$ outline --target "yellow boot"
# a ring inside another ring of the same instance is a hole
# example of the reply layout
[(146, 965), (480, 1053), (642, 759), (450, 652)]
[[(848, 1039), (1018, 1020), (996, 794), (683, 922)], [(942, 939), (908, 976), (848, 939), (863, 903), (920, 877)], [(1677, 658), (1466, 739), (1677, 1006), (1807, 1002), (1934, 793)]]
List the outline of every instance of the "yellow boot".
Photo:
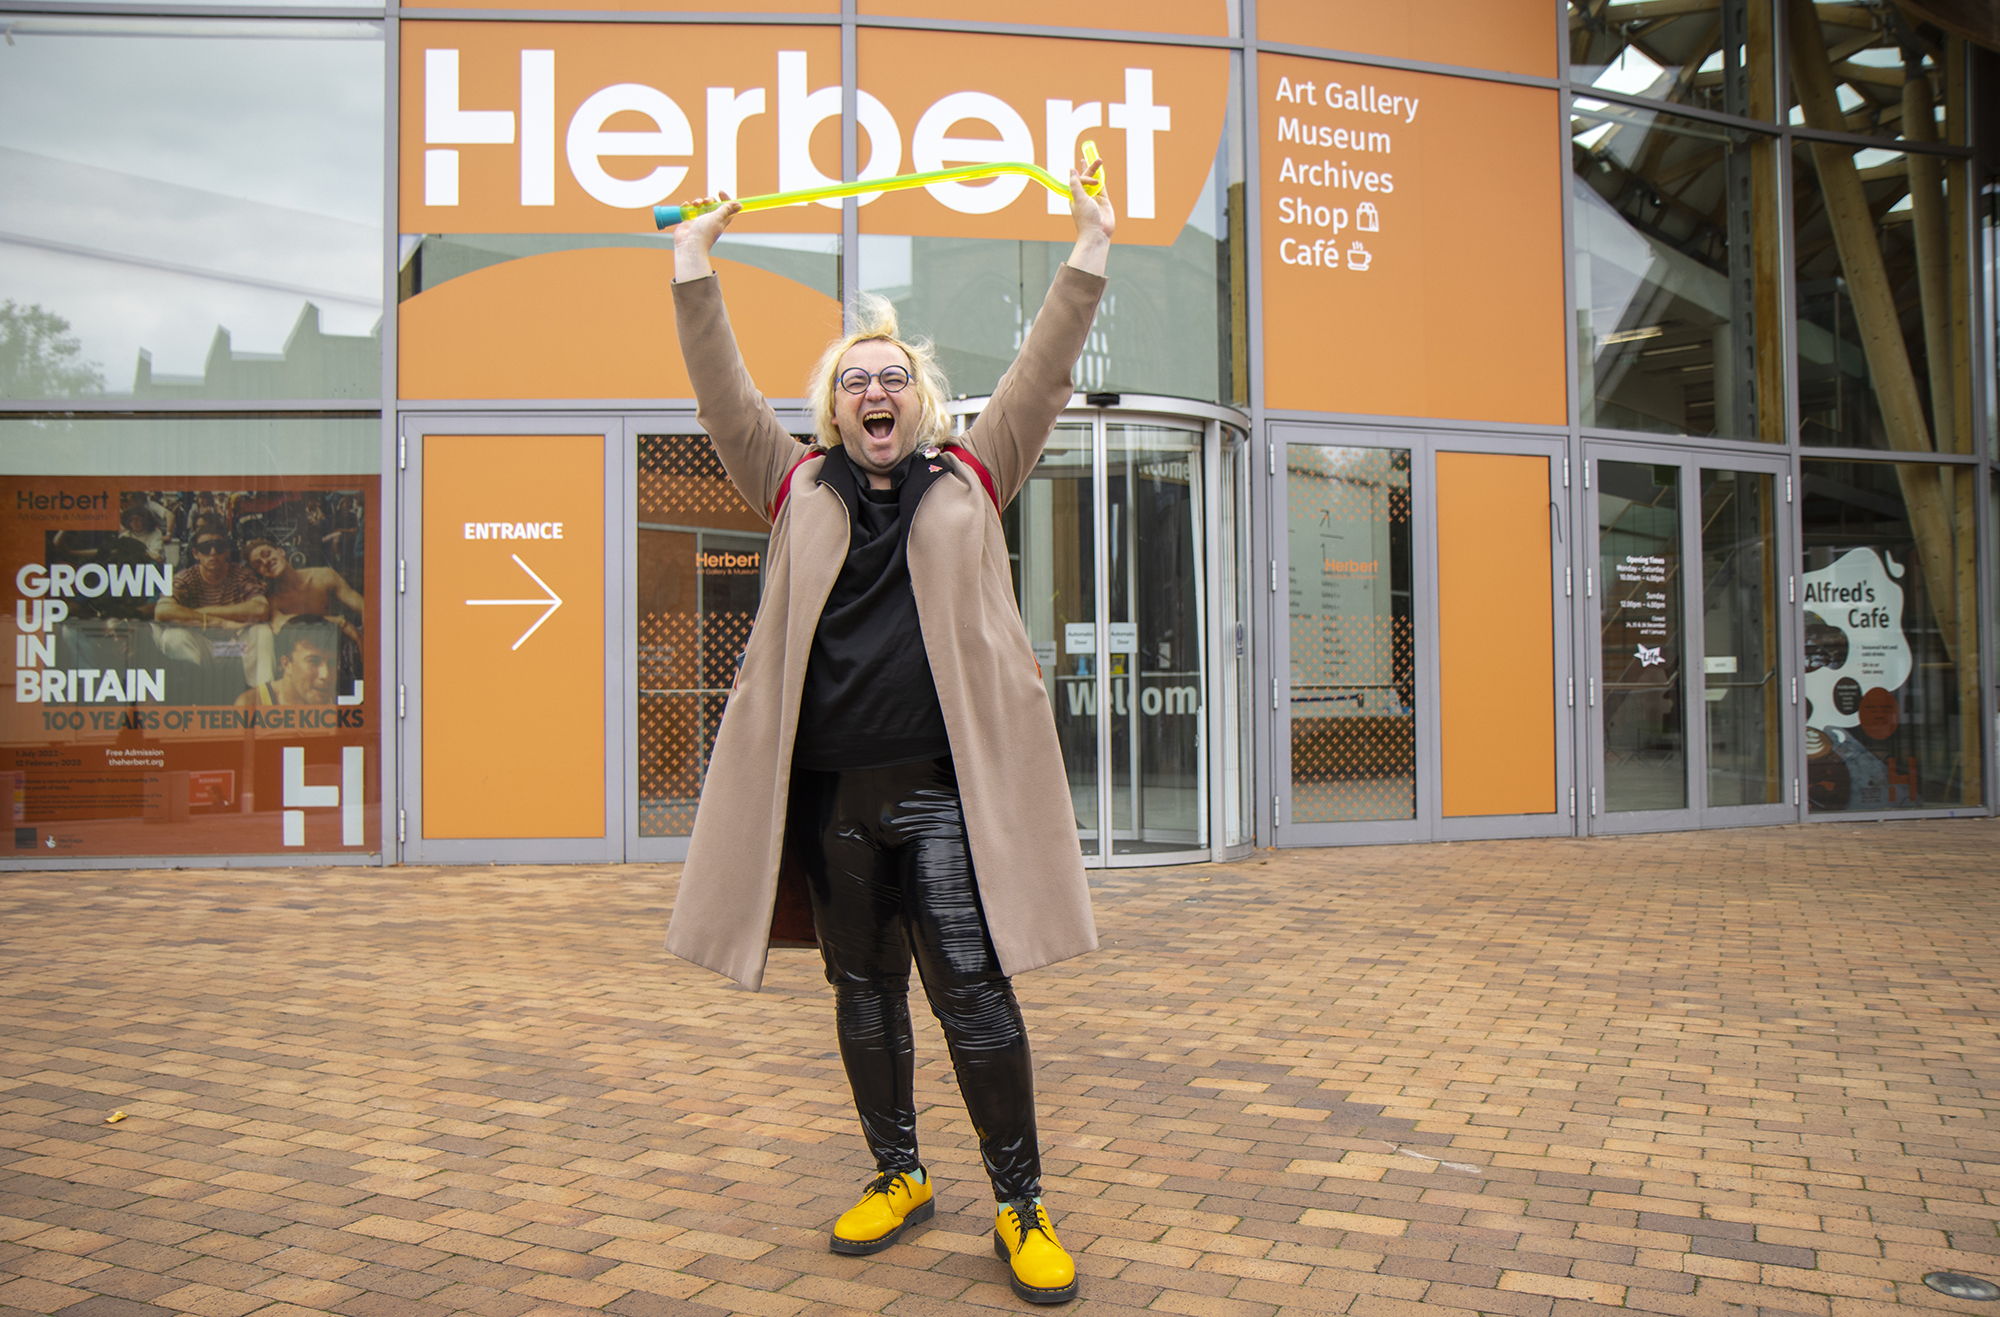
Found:
[(1009, 1263), (1011, 1286), (1017, 1295), (1031, 1303), (1050, 1304), (1066, 1302), (1077, 1296), (1077, 1284), (1074, 1263), (1059, 1242), (1038, 1197), (1002, 1203), (997, 1208), (994, 1247), (996, 1255)]
[(830, 1245), (832, 1252), (856, 1255), (874, 1254), (895, 1243), (907, 1226), (929, 1220), (935, 1213), (932, 1187), (922, 1167), (906, 1172), (884, 1171), (870, 1183), (860, 1201), (839, 1218), (833, 1229)]

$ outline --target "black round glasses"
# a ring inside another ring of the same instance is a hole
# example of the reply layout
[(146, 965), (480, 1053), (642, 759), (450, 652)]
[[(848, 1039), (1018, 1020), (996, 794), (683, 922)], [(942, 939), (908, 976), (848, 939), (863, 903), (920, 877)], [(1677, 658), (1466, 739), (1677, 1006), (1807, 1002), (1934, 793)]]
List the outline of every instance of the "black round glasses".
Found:
[(902, 367), (890, 366), (878, 372), (871, 373), (859, 367), (854, 367), (842, 372), (838, 378), (838, 382), (844, 391), (857, 395), (865, 393), (871, 380), (879, 381), (884, 391), (890, 393), (898, 393), (909, 384), (911, 377), (909, 372)]

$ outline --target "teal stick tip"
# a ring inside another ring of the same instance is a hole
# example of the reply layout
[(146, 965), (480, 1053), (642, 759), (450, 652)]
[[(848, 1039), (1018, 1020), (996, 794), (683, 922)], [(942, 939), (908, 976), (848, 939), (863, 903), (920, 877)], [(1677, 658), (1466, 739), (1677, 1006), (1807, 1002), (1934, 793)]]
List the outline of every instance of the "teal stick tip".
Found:
[(657, 205), (652, 209), (656, 224), (656, 229), (663, 230), (678, 224), (683, 218), (681, 206)]

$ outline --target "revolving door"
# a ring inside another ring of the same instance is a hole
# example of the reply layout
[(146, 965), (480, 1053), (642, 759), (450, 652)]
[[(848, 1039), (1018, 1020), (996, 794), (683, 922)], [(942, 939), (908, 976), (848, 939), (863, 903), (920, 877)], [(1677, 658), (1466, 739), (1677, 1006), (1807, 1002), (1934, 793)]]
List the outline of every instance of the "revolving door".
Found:
[(1077, 408), (1066, 413), (1017, 499), (1003, 513), (1017, 597), (1051, 703), (1086, 861), (1094, 866), (1148, 865), (1227, 857), (1249, 846), (1249, 653), (1242, 609), (1247, 595), (1247, 451), (1238, 428), (1185, 402), (1152, 399), (1161, 409)]

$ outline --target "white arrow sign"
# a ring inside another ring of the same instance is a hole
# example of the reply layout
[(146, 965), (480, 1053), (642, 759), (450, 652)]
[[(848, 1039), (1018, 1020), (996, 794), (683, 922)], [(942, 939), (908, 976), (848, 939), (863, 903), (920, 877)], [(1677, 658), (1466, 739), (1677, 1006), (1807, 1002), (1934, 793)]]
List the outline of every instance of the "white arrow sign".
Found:
[(509, 650), (516, 650), (542, 626), (564, 602), (518, 555), (510, 555), (515, 563), (545, 592), (545, 599), (469, 599), (465, 602), (471, 606), (537, 606), (545, 609), (541, 616), (515, 641)]

